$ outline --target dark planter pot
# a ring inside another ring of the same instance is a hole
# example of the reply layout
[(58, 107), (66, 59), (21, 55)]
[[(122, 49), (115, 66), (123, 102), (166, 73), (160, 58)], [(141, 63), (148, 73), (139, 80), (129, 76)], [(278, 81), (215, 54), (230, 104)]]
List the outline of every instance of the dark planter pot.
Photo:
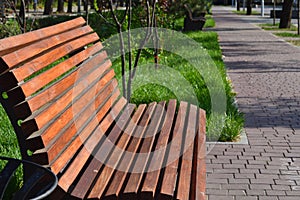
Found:
[(206, 13), (207, 12), (201, 11), (194, 11), (192, 14), (193, 18), (201, 17), (205, 17)]
[(185, 17), (184, 22), (184, 27), (183, 31), (193, 31), (202, 30), (206, 20), (205, 19), (204, 17), (197, 17), (192, 19), (189, 17)]

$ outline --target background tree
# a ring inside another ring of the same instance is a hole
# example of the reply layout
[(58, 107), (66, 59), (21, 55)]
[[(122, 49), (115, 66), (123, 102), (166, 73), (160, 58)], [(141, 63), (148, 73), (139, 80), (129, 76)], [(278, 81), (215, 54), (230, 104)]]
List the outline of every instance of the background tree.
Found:
[(280, 20), (279, 28), (290, 28), (291, 24), (292, 12), (293, 0), (284, 0), (283, 6), (282, 8), (282, 12)]
[[(98, 0), (97, 3), (98, 10), (97, 11), (103, 20), (104, 19), (108, 25), (109, 24), (116, 29), (118, 34), (119, 40), (119, 44), (121, 63), (122, 82), (122, 86), (123, 96), (129, 100), (130, 100), (131, 96), (131, 84), (136, 72), (141, 55), (144, 48), (148, 41), (152, 38), (159, 40), (153, 28), (157, 25), (156, 16), (155, 14), (157, 2), (156, 0), (145, 0), (133, 6), (132, 0), (124, 1), (123, 5), (116, 4), (111, 0)], [(142, 39), (136, 51), (132, 51), (131, 37), (132, 19), (133, 13), (132, 8), (138, 9), (140, 11), (134, 13), (139, 14), (142, 26), (139, 27), (145, 27), (145, 35)], [(154, 60), (157, 61), (157, 50), (155, 50), (153, 54)], [(125, 10), (119, 8), (125, 6)], [(123, 31), (127, 31), (125, 36)], [(109, 12), (106, 12), (108, 8)], [(124, 52), (128, 52), (127, 54)]]
[(63, 13), (64, 11), (64, 0), (58, 0), (57, 5), (57, 12), (59, 13)]
[(252, 13), (252, 0), (247, 0), (247, 10), (246, 14), (249, 15), (253, 14)]
[(53, 0), (46, 0), (45, 3), (44, 7), (44, 11), (43, 14), (45, 15), (49, 15), (53, 13), (53, 9), (52, 4), (53, 4)]
[(73, 0), (68, 0), (67, 12), (70, 13), (72, 13), (72, 6)]

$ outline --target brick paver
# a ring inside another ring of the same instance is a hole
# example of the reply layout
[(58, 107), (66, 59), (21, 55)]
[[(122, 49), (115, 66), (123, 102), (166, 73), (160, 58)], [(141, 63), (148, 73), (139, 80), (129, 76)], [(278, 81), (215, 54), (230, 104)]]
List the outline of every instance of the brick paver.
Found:
[(252, 24), (242, 16), (238, 16), (221, 7), (214, 7), (213, 11), (216, 22), (215, 30), (219, 34), (220, 44), (225, 57), (224, 61), (228, 69), (228, 74), (233, 83), (236, 92), (239, 109), (245, 114), (245, 131), (250, 144), (207, 144), (207, 194), (209, 200), (231, 199), (235, 200), (250, 199), (265, 200), (300, 199), (300, 71), (300, 48), (291, 45)]

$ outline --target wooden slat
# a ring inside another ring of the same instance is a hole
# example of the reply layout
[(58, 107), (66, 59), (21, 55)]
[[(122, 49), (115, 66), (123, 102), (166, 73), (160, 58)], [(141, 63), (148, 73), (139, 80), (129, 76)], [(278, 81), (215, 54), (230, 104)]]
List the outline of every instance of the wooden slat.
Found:
[[(0, 83), (3, 87), (3, 90), (8, 91), (20, 85), (26, 95), (22, 95), (23, 99), (14, 99), (15, 95), (9, 93), (14, 93), (11, 91), (7, 94), (11, 96), (14, 102), (19, 102), (44, 86), (54, 79), (53, 77), (57, 77), (64, 72), (79, 64), (86, 59), (102, 49), (102, 44), (98, 42), (94, 45), (82, 51), (63, 62), (52, 68), (43, 73), (35, 78), (28, 81), (23, 84), (22, 81), (26, 78), (50, 64), (68, 53), (70, 53), (87, 44), (88, 44), (96, 39), (88, 35), (80, 39), (80, 38), (67, 44), (57, 48), (52, 51), (41, 56), (36, 58), (20, 67), (13, 70), (2, 75), (1, 74)], [(38, 81), (34, 80), (38, 79)], [(20, 90), (20, 88), (17, 89)]]
[[(98, 37), (95, 37), (95, 35), (89, 34), (90, 35), (85, 35), (77, 39), (73, 40), (46, 53), (32, 60), (18, 68), (13, 69), (12, 72), (16, 78), (19, 82), (23, 80), (59, 59), (81, 48), (98, 40)], [(79, 63), (102, 49), (102, 44), (98, 42), (94, 45), (89, 47), (87, 50), (83, 50), (79, 53), (79, 57), (71, 58), (72, 62), (68, 61), (67, 63), (71, 63), (74, 62), (73, 67)], [(52, 77), (51, 70), (47, 71), (48, 76)], [(56, 67), (56, 69), (61, 69), (66, 71), (69, 69), (62, 69), (62, 67)], [(53, 76), (58, 77), (59, 75)]]
[[(33, 99), (28, 101), (31, 105), (34, 101), (40, 104), (48, 102), (40, 98), (45, 96), (45, 100), (51, 99), (50, 103), (54, 98), (54, 96), (58, 96), (65, 91), (65, 94), (58, 99), (56, 98), (54, 102), (49, 106), (42, 111), (44, 112), (36, 112), (37, 116), (33, 115), (30, 117), (34, 119), (36, 125), (36, 130), (40, 129), (47, 124), (49, 124), (49, 121), (53, 119), (54, 116), (56, 116), (75, 100), (76, 97), (81, 94), (81, 92), (85, 90), (87, 86), (86, 87), (87, 82), (89, 84), (96, 80), (102, 74), (112, 65), (109, 61), (102, 63), (101, 60), (102, 55), (99, 55), (89, 62), (84, 64), (82, 69), (85, 71), (78, 70), (70, 75), (66, 77), (49, 88), (42, 94)], [(22, 127), (27, 136), (28, 132), (25, 130), (29, 126), (33, 126), (27, 121), (32, 121), (33, 119), (28, 119), (22, 123)], [(85, 77), (77, 77), (81, 75), (85, 75)], [(99, 57), (99, 60), (95, 59)], [(86, 72), (87, 74), (82, 74)], [(92, 70), (88, 69), (92, 68)]]
[[(60, 187), (66, 191), (68, 190), (68, 189), (75, 179), (77, 175), (81, 170), (84, 165), (91, 154), (91, 152), (98, 144), (98, 143), (102, 138), (106, 131), (103, 127), (101, 127), (102, 122), (98, 128), (97, 126), (97, 128), (92, 135), (85, 144), (85, 148), (83, 148), (76, 158), (72, 163), (68, 169), (62, 176), (59, 181), (59, 183)], [(142, 114), (145, 108), (145, 106), (140, 106), (134, 115), (132, 119), (134, 122), (138, 121)], [(135, 123), (131, 123), (127, 126), (126, 130), (130, 133), (135, 129)]]
[(205, 111), (201, 109), (200, 109), (199, 113), (198, 122), (199, 122), (197, 140), (195, 140), (195, 146), (197, 149), (196, 155), (195, 153), (193, 154), (197, 156), (197, 162), (195, 174), (192, 177), (196, 180), (192, 180), (195, 182), (195, 186), (192, 191), (195, 193), (195, 200), (205, 200), (206, 198), (205, 194), (206, 184), (206, 147), (205, 143), (206, 139), (206, 118)]
[[(113, 92), (111, 97), (107, 100), (105, 102), (98, 114), (96, 119), (98, 123), (99, 123), (106, 114), (117, 99), (118, 98), (120, 94), (119, 90), (115, 90), (115, 92)], [(43, 165), (47, 165), (52, 161), (51, 158), (55, 159), (52, 157), (56, 155), (51, 155), (50, 152), (47, 151), (47, 149), (41, 149), (43, 150), (38, 150), (31, 156), (32, 160), (39, 163)], [(65, 144), (67, 148), (67, 146), (71, 141), (67, 144)], [(87, 134), (89, 134), (88, 132)], [(58, 154), (57, 156), (59, 156)]]
[[(160, 125), (164, 114), (165, 108), (165, 102), (160, 102), (156, 108), (150, 123), (145, 134), (145, 138), (141, 146), (142, 146), (136, 158), (134, 165), (131, 170), (133, 173), (128, 174), (128, 178), (124, 184), (126, 185), (122, 193), (123, 193), (122, 198), (128, 198), (133, 197), (138, 198), (138, 190), (144, 174), (146, 173), (146, 167), (151, 154), (151, 150), (153, 146), (156, 136), (159, 132)], [(121, 187), (125, 179), (119, 176), (114, 176), (114, 179), (107, 191), (105, 196), (114, 196), (118, 197), (120, 193)], [(123, 173), (125, 176), (125, 173), (119, 171), (116, 173)], [(119, 188), (117, 183), (119, 182)]]
[[(89, 195), (90, 198), (101, 198), (106, 187), (108, 183), (111, 178), (114, 171), (119, 169), (124, 170), (128, 172), (130, 166), (134, 158), (139, 147), (148, 124), (150, 120), (156, 105), (156, 103), (151, 103), (148, 107), (144, 113), (134, 132), (131, 136), (129, 143), (122, 143), (123, 138), (127, 137), (127, 132), (123, 133), (119, 142), (115, 145), (119, 148), (115, 148), (107, 161), (109, 164), (104, 166), (98, 178)], [(107, 148), (104, 144), (103, 148)]]
[[(136, 115), (137, 117), (130, 120), (128, 125), (124, 131), (122, 129), (122, 132), (118, 141), (114, 146), (110, 146), (104, 145), (103, 149), (107, 148), (113, 150), (106, 161), (110, 163), (109, 164), (108, 168), (106, 165), (104, 168), (101, 172), (100, 176), (103, 180), (99, 178), (88, 197), (95, 198), (97, 198), (97, 196), (101, 196), (106, 186), (108, 181), (112, 174), (114, 170), (114, 169), (110, 167), (111, 166), (116, 166), (113, 168), (116, 168), (118, 163), (120, 160), (124, 152), (121, 151), (126, 151), (126, 147), (131, 143), (135, 141), (130, 137), (135, 134), (136, 131), (138, 131), (138, 124), (140, 120), (145, 121), (145, 117), (148, 114), (144, 114), (146, 107), (146, 105), (140, 105), (137, 111), (134, 116)], [(148, 110), (145, 112), (149, 112), (149, 108)], [(142, 115), (144, 117), (141, 119)]]
[[(39, 148), (43, 148), (49, 145), (49, 144), (58, 133), (62, 130), (69, 125), (78, 130), (84, 123), (96, 110), (106, 98), (117, 86), (117, 83), (115, 79), (110, 81), (114, 76), (113, 69), (102, 78), (101, 80), (91, 88), (89, 90), (79, 101), (73, 102), (71, 106), (66, 110), (65, 110), (63, 115), (59, 115), (57, 119), (52, 123), (44, 130), (42, 130), (31, 135), (27, 140), (28, 147), (33, 151)], [(70, 127), (69, 130), (63, 130), (71, 133)], [(41, 146), (37, 146), (36, 143), (43, 145)], [(106, 87), (105, 84), (109, 84)], [(33, 147), (37, 147), (34, 149)]]
[[(84, 125), (88, 122), (88, 120), (92, 114), (95, 111), (93, 106), (98, 105), (98, 106), (104, 102), (106, 98), (112, 94), (117, 85), (116, 81), (111, 83), (113, 84), (108, 85), (107, 89), (100, 93), (101, 94), (96, 94), (98, 98), (91, 102), (96, 104), (91, 106), (91, 110), (92, 108), (92, 112), (87, 112), (90, 110), (83, 110), (82, 113), (77, 113), (78, 116), (77, 117), (72, 119), (70, 116), (75, 115), (76, 113), (72, 113), (73, 107), (70, 108), (69, 122), (71, 122), (71, 124), (65, 129), (63, 129), (63, 132), (58, 135), (60, 137), (56, 137), (54, 136), (56, 135), (52, 135), (56, 133), (50, 133), (44, 137), (50, 141), (49, 136), (51, 134), (51, 138), (55, 137), (54, 141), (50, 143), (50, 147), (46, 146), (47, 150), (47, 153), (49, 162), (51, 162), (57, 155), (76, 134), (77, 132), (81, 130)], [(80, 103), (84, 104), (85, 101), (88, 102), (88, 99), (83, 98), (85, 99), (79, 99), (82, 101), (78, 103)], [(66, 112), (64, 112), (64, 116), (65, 115), (69, 114)], [(75, 102), (77, 103), (73, 106), (76, 106), (78, 102)]]
[[(99, 153), (94, 156), (94, 159), (90, 162), (88, 167), (86, 168), (84, 172), (71, 194), (74, 196), (82, 198), (85, 196), (87, 191), (91, 185), (94, 180), (94, 179), (102, 165), (102, 164), (98, 159), (100, 158), (97, 156), (101, 156), (101, 159), (106, 159), (106, 158), (111, 151), (112, 146), (106, 146), (102, 144), (99, 151), (97, 152)], [(129, 104), (125, 109), (108, 136), (107, 137), (104, 142), (110, 143), (112, 145), (117, 141), (120, 136), (120, 135), (125, 128), (127, 124), (131, 117), (135, 107), (135, 105), (131, 104)]]
[(166, 118), (165, 118), (163, 126), (155, 147), (156, 155), (156, 156), (152, 158), (148, 169), (158, 169), (155, 171), (151, 171), (147, 173), (141, 191), (141, 198), (143, 199), (154, 198), (155, 192), (157, 188), (158, 184), (158, 181), (161, 170), (159, 170), (163, 167), (163, 163), (165, 156), (166, 149), (169, 138), (173, 123), (175, 113), (176, 109), (176, 100), (170, 100), (167, 109)]
[(186, 200), (190, 199), (191, 195), (192, 181), (191, 182), (193, 157), (194, 147), (194, 143), (196, 135), (196, 129), (197, 111), (197, 107), (193, 105), (190, 105), (190, 109), (188, 117), (188, 124), (186, 133), (183, 145), (183, 150), (182, 161), (179, 175), (178, 186), (177, 198), (181, 200)]
[(177, 180), (177, 176), (179, 168), (179, 158), (180, 158), (182, 142), (184, 138), (185, 124), (186, 119), (187, 115), (187, 106), (188, 106), (186, 102), (180, 102), (180, 104), (174, 129), (173, 131), (173, 135), (172, 139), (168, 156), (167, 163), (170, 164), (166, 166), (162, 181), (160, 193), (158, 197), (160, 199), (169, 199), (174, 196), (176, 188)]
[(0, 40), (0, 56), (4, 55), (17, 49), (21, 47), (29, 44), (35, 41), (38, 41), (42, 39), (42, 38), (46, 38), (72, 29), (83, 26), (86, 22), (85, 21), (82, 17), (79, 17), (79, 18), (55, 25), (44, 28), (34, 31), (30, 32), (20, 35), (14, 36)]
[[(92, 60), (90, 64), (84, 64), (79, 67), (81, 68), (76, 68), (72, 73), (59, 80), (55, 84), (51, 84), (51, 86), (47, 86), (45, 89), (38, 93), (34, 96), (26, 99), (26, 101), (19, 104), (18, 103), (21, 101), (24, 101), (24, 99), (18, 99), (18, 97), (14, 97), (17, 99), (9, 98), (12, 99), (11, 104), (18, 104), (15, 108), (14, 109), (15, 113), (19, 118), (23, 119), (27, 117), (47, 103), (52, 101), (64, 92), (73, 87), (76, 82), (88, 73), (92, 69), (96, 67), (94, 66), (100, 65), (102, 60), (106, 59), (106, 52), (102, 52), (95, 56)], [(70, 65), (74, 64), (74, 66), (80, 63), (82, 56), (86, 57), (90, 55), (93, 51), (97, 51), (97, 47), (96, 49), (87, 49), (87, 52), (80, 53), (73, 57), (65, 61), (65, 65)]]
[[(56, 46), (75, 39), (78, 37), (85, 35), (92, 32), (92, 29), (88, 26), (84, 26), (86, 27), (81, 27), (76, 29), (56, 35), (52, 37), (42, 40), (30, 45), (24, 47), (24, 48), (17, 50), (12, 53), (4, 55), (5, 56), (0, 57), (1, 63), (5, 63), (6, 65), (7, 66), (4, 65), (0, 67), (0, 73), (1, 73), (9, 69), (11, 69), (27, 60), (36, 56), (39, 54), (51, 49), (52, 48)], [(96, 33), (92, 33), (91, 35), (96, 38), (98, 38), (98, 35)]]
[[(94, 119), (89, 125), (89, 126), (82, 131), (81, 131), (79, 136), (69, 145), (68, 149), (62, 153), (57, 160), (51, 164), (51, 168), (53, 172), (57, 174), (59, 172), (63, 169), (63, 168), (74, 155), (79, 148), (80, 147), (85, 143), (88, 138), (88, 133), (92, 132), (94, 129), (99, 123), (98, 119)], [(126, 119), (130, 117), (135, 107), (136, 106), (132, 104), (127, 106), (123, 111), (123, 109), (127, 102), (124, 98), (121, 98), (111, 110), (109, 113), (101, 123), (102, 129), (105, 132), (108, 128), (109, 124), (114, 122), (115, 118), (118, 117), (118, 112), (119, 114), (122, 110), (122, 115), (116, 124), (120, 125), (127, 122)], [(118, 125), (114, 127), (118, 128)]]

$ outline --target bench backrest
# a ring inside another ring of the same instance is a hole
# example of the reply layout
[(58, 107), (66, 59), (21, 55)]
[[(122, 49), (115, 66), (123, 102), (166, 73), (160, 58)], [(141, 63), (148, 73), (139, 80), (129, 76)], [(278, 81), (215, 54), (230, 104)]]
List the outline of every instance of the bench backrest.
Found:
[[(17, 135), (23, 159), (28, 159), (43, 165), (48, 165), (56, 173), (60, 172), (68, 163), (71, 158), (79, 150), (92, 131), (121, 96), (117, 86), (117, 82), (114, 77), (114, 72), (111, 68), (111, 62), (107, 58), (106, 52), (102, 50), (102, 46), (96, 33), (86, 24), (84, 18), (78, 18), (61, 24), (20, 35), (0, 40), (0, 91), (2, 96), (1, 101), (8, 114)], [(27, 155), (28, 150), (32, 151), (32, 157)]]

